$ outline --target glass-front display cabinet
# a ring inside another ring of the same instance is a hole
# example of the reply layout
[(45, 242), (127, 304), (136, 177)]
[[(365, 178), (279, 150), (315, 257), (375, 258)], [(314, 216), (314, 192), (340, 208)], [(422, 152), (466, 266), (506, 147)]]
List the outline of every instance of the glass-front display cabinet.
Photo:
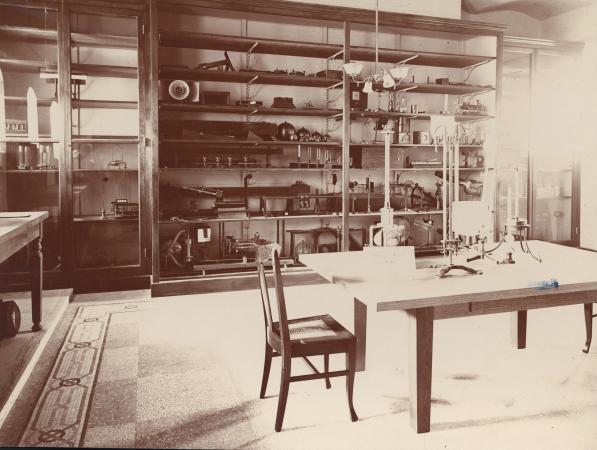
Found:
[[(49, 211), (49, 217), (44, 223), (44, 255), (43, 266), (45, 271), (60, 272), (63, 268), (63, 249), (61, 241), (60, 182), (59, 169), (64, 146), (62, 113), (58, 103), (57, 42), (57, 12), (51, 8), (42, 8), (0, 5), (0, 212)], [(28, 271), (28, 251), (24, 248), (0, 265), (1, 278), (25, 276)]]
[(575, 70), (571, 70), (580, 49), (576, 44), (505, 37), (503, 64), (503, 89), (500, 119), (500, 149), (497, 160), (498, 173), (497, 224), (502, 230), (508, 215), (508, 192), (510, 192), (510, 214), (529, 220), (530, 226), (530, 237), (537, 239), (571, 245), (579, 245), (579, 185), (578, 148), (573, 114), (568, 114), (580, 100), (575, 97), (576, 90), (568, 88), (574, 83)]
[(71, 101), (72, 121), (72, 217), (74, 266), (75, 270), (132, 267), (142, 266), (142, 252), (140, 242), (140, 156), (141, 128), (139, 108), (141, 98), (139, 64), (140, 53), (138, 39), (139, 17), (135, 15), (102, 14), (70, 11), (72, 97)]

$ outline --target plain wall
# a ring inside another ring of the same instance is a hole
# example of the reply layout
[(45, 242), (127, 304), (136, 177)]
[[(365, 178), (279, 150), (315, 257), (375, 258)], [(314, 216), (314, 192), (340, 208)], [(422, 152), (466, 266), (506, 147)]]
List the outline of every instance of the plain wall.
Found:
[[(461, 19), (461, 0), (379, 0), (379, 10), (383, 11), (412, 14), (424, 15), (438, 17), (457, 19)], [(340, 6), (375, 10), (376, 4), (376, 0), (300, 0), (305, 3), (324, 4), (335, 6)]]

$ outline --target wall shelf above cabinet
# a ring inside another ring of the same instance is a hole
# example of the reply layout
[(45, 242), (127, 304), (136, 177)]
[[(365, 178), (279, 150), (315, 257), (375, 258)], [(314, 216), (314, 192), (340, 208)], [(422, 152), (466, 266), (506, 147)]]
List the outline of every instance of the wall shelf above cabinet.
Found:
[(280, 74), (276, 74), (268, 72), (250, 71), (226, 71), (199, 69), (164, 67), (159, 68), (159, 79), (179, 79), (203, 81), (212, 81), (232, 83), (245, 83), (296, 86), (323, 88), (328, 88), (341, 83), (341, 79), (335, 78)]
[[(190, 48), (247, 52), (305, 57), (342, 59), (343, 45), (257, 38), (232, 36), (179, 31), (161, 31), (159, 35), (160, 45), (168, 47)], [(419, 52), (384, 48), (379, 50), (379, 61), (383, 63), (396, 63), (416, 55), (417, 57), (409, 61), (408, 65), (420, 65), (453, 68), (465, 68), (481, 64), (496, 59), (493, 57), (432, 52)], [(375, 61), (375, 48), (354, 46), (350, 49), (351, 60), (370, 61)]]
[(341, 113), (341, 109), (323, 109), (281, 108), (277, 108), (250, 106), (216, 105), (206, 105), (190, 103), (183, 103), (161, 102), (159, 107), (161, 111), (178, 111), (191, 112), (214, 113), (244, 114), (255, 115), (273, 115), (296, 116), (330, 117)]

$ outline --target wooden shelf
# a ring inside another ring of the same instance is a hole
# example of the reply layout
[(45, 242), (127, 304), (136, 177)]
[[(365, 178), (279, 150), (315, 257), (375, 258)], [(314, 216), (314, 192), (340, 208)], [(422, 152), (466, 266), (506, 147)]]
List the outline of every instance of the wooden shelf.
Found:
[(103, 218), (99, 215), (91, 215), (87, 216), (73, 216), (73, 222), (94, 222), (111, 223), (135, 221), (139, 221), (139, 217), (117, 217), (108, 215)]
[(72, 63), (71, 68), (73, 74), (81, 74), (93, 77), (131, 78), (137, 78), (138, 74), (137, 67), (127, 66), (100, 65), (94, 64), (82, 64)]
[(86, 109), (138, 109), (138, 102), (134, 101), (101, 100), (73, 100), (72, 103), (73, 108)]
[[(253, 167), (189, 167), (160, 167), (160, 172), (177, 171), (221, 171), (225, 172), (229, 171), (233, 172), (244, 171), (249, 171), (253, 172), (257, 171), (262, 172), (272, 171), (277, 172), (283, 171), (314, 172), (326, 172), (341, 171), (343, 168), (302, 168), (280, 167), (269, 167), (267, 168)], [(437, 167), (391, 168), (390, 171), (430, 171), (441, 170), (442, 166)], [(368, 171), (372, 172), (386, 170), (382, 167), (376, 168), (357, 168), (351, 167), (349, 171)], [(458, 171), (484, 171), (485, 167), (473, 168), (464, 168), (460, 167)], [(115, 169), (109, 170), (102, 170), (105, 171), (119, 171)], [(89, 171), (103, 171), (101, 170), (92, 170), (86, 169)]]
[(0, 142), (11, 143), (33, 144), (44, 143), (44, 144), (48, 143), (57, 143), (61, 142), (58, 139), (45, 137), (41, 137), (37, 139), (30, 139), (25, 135), (22, 137), (15, 136), (13, 137), (9, 137), (0, 140)]
[[(166, 47), (190, 48), (234, 51), (239, 52), (247, 52), (253, 47), (252, 53), (282, 55), (306, 57), (343, 59), (342, 52), (343, 46), (339, 44), (329, 44), (282, 40), (231, 36), (179, 31), (164, 31), (159, 32), (160, 45)], [(464, 68), (475, 65), (482, 64), (495, 59), (491, 57), (472, 55), (465, 55), (431, 52), (423, 52), (382, 48), (379, 52), (379, 61), (383, 63), (397, 63), (415, 55), (419, 55), (407, 63), (411, 65), (434, 66), (452, 68)], [(375, 61), (375, 48), (354, 46), (350, 50), (351, 60), (370, 61)]]
[[(72, 46), (98, 47), (111, 48), (126, 48), (137, 49), (137, 38), (133, 36), (108, 35), (102, 34), (91, 34), (71, 32)], [(48, 30), (39, 28), (4, 25), (0, 25), (0, 39), (6, 39), (30, 42), (53, 43), (57, 43), (57, 32), (54, 28)]]
[[(5, 99), (5, 104), (10, 105), (21, 105), (26, 106), (27, 102), (26, 97), (6, 96)], [(38, 106), (43, 107), (49, 107), (53, 101), (58, 101), (54, 98), (38, 98), (37, 101)]]
[[(161, 220), (159, 224), (188, 223), (205, 223), (228, 222), (255, 221), (299, 220), (304, 219), (338, 218), (342, 218), (342, 213), (329, 213), (327, 214), (284, 215), (274, 216), (253, 216), (229, 218), (217, 218), (213, 217), (202, 219)], [(436, 215), (441, 215), (443, 210), (417, 211), (410, 211), (394, 211), (394, 217), (401, 216)], [(361, 213), (349, 213), (350, 218), (363, 218), (380, 217), (380, 212), (374, 212), (368, 213), (365, 212)]]
[(279, 108), (248, 106), (220, 105), (207, 105), (187, 103), (160, 102), (159, 107), (161, 111), (172, 111), (210, 113), (248, 114), (251, 115), (276, 115), (326, 117), (330, 117), (336, 115), (341, 114), (343, 110), (337, 109), (321, 109)]
[[(402, 144), (391, 144), (391, 148), (434, 148), (437, 146), (434, 144), (412, 144), (404, 143)], [(367, 147), (384, 148), (385, 144), (383, 143), (351, 143), (350, 146), (353, 147)], [(478, 148), (483, 148), (483, 145), (460, 145), (459, 148), (471, 148), (469, 149)], [(443, 144), (438, 144), (437, 147), (441, 148)]]
[(280, 74), (250, 71), (226, 71), (199, 69), (159, 67), (159, 79), (179, 79), (203, 81), (213, 81), (231, 83), (247, 83), (271, 85), (304, 86), (302, 87), (328, 88), (343, 83), (341, 79), (333, 78)]
[[(222, 171), (224, 172), (229, 171), (233, 172), (244, 171), (249, 171), (253, 172), (258, 171), (272, 171), (277, 172), (281, 171), (316, 172), (337, 171), (341, 171), (341, 168), (309, 168), (271, 167), (267, 168), (249, 167), (220, 167), (216, 168), (194, 167), (161, 167), (159, 170), (163, 172), (174, 171)], [(350, 169), (353, 170), (362, 170), (360, 169)]]
[(307, 146), (318, 147), (338, 147), (342, 144), (338, 142), (310, 142), (288, 141), (232, 141), (208, 140), (186, 139), (160, 139), (160, 144), (170, 145), (201, 146), (233, 146), (256, 147), (269, 147), (292, 146), (297, 146), (301, 145), (307, 147)]
[(73, 169), (74, 174), (75, 173), (108, 173), (106, 172), (113, 173), (134, 173), (134, 174), (138, 173), (138, 169), (118, 169), (114, 168), (116, 169)]
[[(339, 78), (333, 78), (280, 74), (267, 73), (251, 71), (227, 71), (181, 68), (160, 67), (159, 72), (159, 79), (182, 79), (202, 81), (211, 81), (231, 83), (241, 83), (245, 84), (250, 82), (254, 84), (298, 86), (323, 88), (340, 87), (342, 82)], [(399, 89), (408, 89), (412, 93), (424, 93), (458, 95), (465, 95), (478, 94), (494, 90), (493, 86), (457, 85), (447, 85), (404, 82), (400, 82)]]
[(37, 61), (17, 59), (8, 59), (0, 58), (0, 68), (4, 72), (31, 73), (39, 73), (41, 69), (46, 69), (52, 72), (56, 72), (57, 67), (55, 62), (50, 62), (46, 63), (42, 61)]
[(0, 39), (9, 39), (12, 41), (17, 40), (20, 42), (25, 41), (30, 42), (57, 43), (57, 31), (53, 29), (46, 30), (39, 28), (5, 25), (0, 25)]
[(138, 144), (140, 139), (136, 136), (73, 136), (72, 141), (74, 143), (83, 143), (116, 144)]
[(422, 113), (418, 114), (406, 113), (402, 113), (391, 111), (385, 111), (351, 111), (351, 119), (366, 118), (398, 118), (403, 117), (412, 120), (431, 120), (432, 115), (454, 117), (457, 122), (465, 122), (491, 119), (495, 116), (485, 115), (468, 115), (456, 114)]
[[(81, 75), (86, 75), (94, 77), (134, 78), (137, 78), (137, 67), (87, 64), (71, 64), (72, 74)], [(34, 73), (39, 73), (41, 68), (50, 73), (57, 73), (57, 65), (53, 62), (49, 62), (14, 59), (0, 59), (0, 68), (5, 72)]]
[(137, 49), (137, 38), (134, 36), (114, 35), (100, 34), (93, 34), (73, 32), (71, 34), (72, 45), (82, 47), (97, 47), (119, 49)]
[(0, 173), (15, 174), (56, 174), (58, 173), (58, 169), (28, 169), (24, 170), (14, 169), (3, 169), (5, 170), (0, 169)]

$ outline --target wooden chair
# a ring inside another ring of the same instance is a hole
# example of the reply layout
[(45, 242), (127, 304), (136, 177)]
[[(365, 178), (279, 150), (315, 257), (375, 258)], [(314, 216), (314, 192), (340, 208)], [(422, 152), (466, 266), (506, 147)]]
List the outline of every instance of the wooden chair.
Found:
[(588, 353), (591, 345), (592, 337), (592, 324), (593, 318), (597, 317), (597, 314), (593, 314), (593, 303), (584, 304), (584, 311), (586, 331), (586, 338), (585, 347), (582, 352)]
[[(272, 358), (282, 356), (282, 365), (280, 389), (275, 427), (276, 432), (281, 431), (286, 405), (290, 382), (311, 380), (325, 378), (326, 388), (331, 388), (330, 377), (346, 376), (346, 387), (351, 421), (358, 420), (353, 404), (353, 391), (356, 361), (356, 338), (329, 315), (322, 315), (288, 320), (280, 268), (279, 247), (276, 243), (257, 248), (257, 265), (264, 317), (266, 342), (263, 374), (260, 394), (260, 398), (264, 399), (268, 380)], [(272, 259), (274, 285), (279, 321), (273, 322), (264, 264), (268, 259)], [(291, 360), (297, 357), (302, 357), (313, 372), (307, 375), (291, 376)], [(329, 372), (329, 354), (345, 353), (346, 357), (346, 370)], [(321, 354), (324, 358), (324, 371), (320, 373), (307, 357)]]

